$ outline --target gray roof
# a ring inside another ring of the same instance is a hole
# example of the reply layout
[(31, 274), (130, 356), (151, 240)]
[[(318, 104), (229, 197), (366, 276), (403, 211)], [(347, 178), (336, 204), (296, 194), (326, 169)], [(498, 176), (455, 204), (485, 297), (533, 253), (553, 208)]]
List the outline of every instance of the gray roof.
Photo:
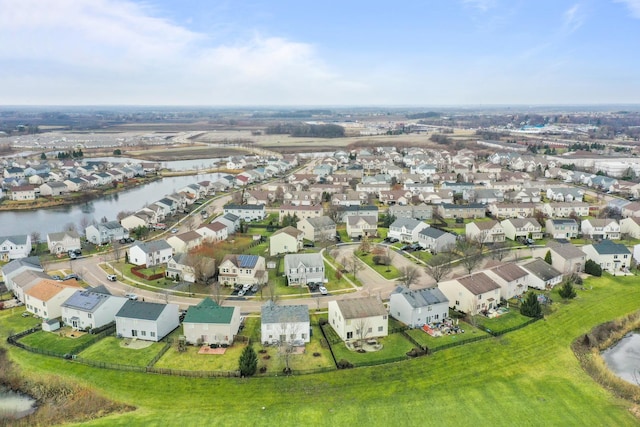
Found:
[(483, 272), (479, 272), (466, 276), (456, 279), (461, 284), (473, 294), (476, 295), (482, 294), (496, 289), (500, 289), (500, 285), (498, 284), (492, 279)]
[(53, 242), (64, 240), (65, 236), (68, 236), (74, 239), (78, 239), (80, 238), (79, 234), (75, 231), (74, 230), (70, 230), (68, 231), (49, 233), (48, 236), (49, 240)]
[(157, 320), (167, 306), (166, 304), (136, 301), (132, 300), (127, 300), (123, 306), (118, 312), (115, 317), (130, 318), (144, 320)]
[(484, 204), (478, 203), (472, 203), (461, 205), (445, 203), (444, 203), (440, 205), (445, 209), (483, 209), (486, 207)]
[(521, 228), (525, 226), (530, 223), (531, 224), (535, 227), (537, 227), (541, 228), (541, 226), (538, 221), (534, 218), (510, 218), (503, 220), (509, 222), (516, 228)]
[(238, 209), (243, 210), (262, 210), (266, 209), (264, 204), (250, 205), (229, 204), (224, 206), (224, 210), (226, 211), (231, 209), (238, 210)]
[(331, 227), (335, 227), (336, 225), (334, 221), (330, 218), (327, 216), (319, 216), (321, 217), (316, 217), (308, 218), (306, 219), (309, 224), (313, 227), (316, 228)]
[(98, 293), (87, 290), (79, 290), (70, 296), (61, 306), (88, 312), (93, 312), (104, 303), (107, 299), (111, 297), (110, 295), (106, 295), (102, 293)]
[(166, 240), (162, 239), (160, 240), (156, 240), (145, 242), (137, 241), (133, 244), (131, 248), (138, 247), (145, 253), (149, 253), (164, 250), (171, 250), (172, 248)]
[(577, 227), (578, 224), (577, 223), (574, 219), (552, 219), (550, 220), (554, 226), (557, 225), (574, 225)]
[(606, 239), (598, 243), (592, 245), (594, 249), (597, 253), (601, 255), (624, 254), (629, 254), (631, 253), (628, 248), (624, 245), (619, 243), (615, 243), (610, 240)]
[(315, 267), (319, 267), (324, 268), (324, 262), (321, 253), (307, 253), (305, 254), (285, 254), (284, 260), (285, 270), (287, 270), (291, 267), (296, 267), (301, 264), (308, 268)]
[(439, 288), (428, 288), (415, 290), (411, 290), (405, 287), (399, 286), (391, 294), (401, 294), (413, 308), (428, 307), (426, 306), (442, 303), (448, 303), (449, 301)]
[(226, 219), (230, 221), (235, 222), (239, 220), (240, 218), (240, 217), (234, 214), (230, 213), (226, 213), (222, 218)]
[(529, 273), (516, 264), (512, 263), (504, 263), (490, 269), (495, 274), (508, 282), (511, 282), (520, 278), (527, 276)]
[(348, 219), (349, 224), (354, 225), (356, 225), (360, 220), (365, 221), (368, 225), (373, 227), (377, 227), (377, 221), (375, 217), (367, 215), (362, 215), (364, 216), (349, 216)]
[(100, 223), (99, 226), (108, 229), (118, 229), (122, 228), (121, 224), (117, 221), (108, 221), (110, 222)]
[(585, 257), (585, 255), (583, 251), (577, 247), (570, 243), (564, 244), (556, 243), (555, 245), (549, 244), (551, 250), (558, 254), (562, 258), (566, 260), (578, 258)]
[(424, 222), (411, 218), (398, 218), (390, 225), (390, 229), (392, 227), (396, 228), (400, 228), (404, 227), (409, 230), (412, 230), (419, 226), (419, 225)]
[(340, 300), (336, 301), (342, 315), (346, 319), (356, 319), (366, 317), (371, 317), (375, 316), (386, 315), (387, 313), (386, 309), (381, 301), (376, 297), (362, 297), (360, 298), (355, 298)]
[(307, 305), (276, 305), (271, 300), (261, 307), (261, 320), (262, 324), (270, 323), (297, 322), (309, 322), (309, 309)]
[(452, 237), (456, 237), (453, 234), (446, 232), (436, 228), (431, 227), (427, 227), (419, 232), (420, 235), (423, 235), (434, 239), (438, 239), (447, 234), (451, 235)]
[(531, 261), (521, 266), (537, 277), (541, 279), (545, 282), (561, 275), (562, 273), (557, 270), (543, 260), (538, 258)]
[(341, 206), (337, 209), (340, 211), (352, 212), (363, 211), (372, 211), (378, 212), (378, 209), (379, 210), (377, 206), (367, 205), (355, 205), (351, 206)]
[(7, 240), (15, 244), (20, 245), (26, 245), (28, 236), (25, 234), (26, 235), (22, 235), (2, 236), (0, 238), (0, 243), (1, 243)]
[(10, 275), (14, 272), (18, 270), (22, 267), (25, 267), (30, 269), (42, 271), (43, 269), (41, 265), (40, 260), (38, 256), (29, 256), (31, 257), (22, 258), (13, 260), (2, 267), (2, 271), (5, 276)]

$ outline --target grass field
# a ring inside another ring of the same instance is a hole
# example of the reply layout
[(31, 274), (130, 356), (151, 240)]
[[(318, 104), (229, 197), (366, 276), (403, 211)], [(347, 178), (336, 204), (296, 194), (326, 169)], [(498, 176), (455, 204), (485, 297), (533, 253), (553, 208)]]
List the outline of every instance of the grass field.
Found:
[(95, 338), (94, 336), (86, 333), (76, 338), (69, 337), (65, 336), (63, 337), (55, 333), (43, 331), (39, 331), (21, 338), (19, 341), (24, 344), (33, 347), (51, 351), (63, 354), (67, 353), (74, 354), (76, 349)]
[(444, 335), (439, 337), (433, 337), (420, 329), (411, 329), (406, 332), (420, 344), (427, 347), (431, 350), (451, 344), (461, 342), (478, 339), (478, 337), (484, 337), (489, 336), (489, 334), (464, 322), (460, 321), (458, 326), (465, 331), (463, 334)]
[(339, 343), (331, 346), (337, 361), (345, 359), (356, 366), (363, 365), (385, 360), (399, 358), (406, 356), (406, 352), (410, 351), (415, 346), (400, 333), (395, 333), (376, 340), (384, 346), (381, 350), (373, 352), (359, 353), (348, 349), (344, 343)]
[(165, 343), (153, 343), (149, 346), (144, 348), (128, 348), (123, 345), (124, 340), (113, 337), (106, 337), (79, 354), (80, 358), (109, 363), (145, 367), (160, 351), (164, 347)]
[(519, 326), (531, 320), (531, 319), (520, 314), (518, 309), (510, 309), (509, 312), (496, 318), (491, 319), (478, 316), (477, 322), (485, 328), (487, 328), (494, 332), (500, 332), (507, 329)]
[(154, 366), (161, 368), (167, 368), (180, 370), (203, 371), (233, 371), (238, 369), (238, 359), (246, 344), (237, 343), (232, 346), (227, 348), (224, 355), (216, 355), (198, 354), (200, 346), (187, 346), (185, 352), (178, 351), (177, 340), (172, 346), (160, 359)]
[[(388, 365), (290, 377), (196, 379), (98, 369), (59, 359), (32, 354), (16, 348), (10, 348), (10, 355), (25, 371), (43, 378), (51, 374), (96, 389), (106, 397), (135, 405), (136, 411), (93, 420), (84, 424), (90, 426), (186, 426), (207, 424), (220, 425), (350, 425), (362, 423), (375, 426), (393, 424), (405, 425), (550, 426), (635, 426), (640, 422), (631, 412), (632, 404), (617, 398), (594, 382), (580, 367), (569, 346), (572, 341), (598, 324), (636, 310), (640, 307), (640, 289), (635, 276), (620, 278), (606, 277), (586, 280), (587, 291), (579, 290), (576, 300), (558, 306), (546, 319), (505, 335), (440, 351), (431, 356)], [(0, 317), (1, 328), (9, 323)]]

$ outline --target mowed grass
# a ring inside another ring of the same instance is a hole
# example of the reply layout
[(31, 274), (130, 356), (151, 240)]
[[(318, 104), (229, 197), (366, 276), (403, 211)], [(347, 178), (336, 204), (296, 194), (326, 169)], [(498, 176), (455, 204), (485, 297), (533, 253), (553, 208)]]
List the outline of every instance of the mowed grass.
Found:
[(465, 331), (464, 333), (447, 335), (443, 335), (438, 337), (432, 337), (421, 329), (411, 329), (406, 332), (420, 344), (432, 350), (455, 343), (478, 339), (478, 337), (489, 337), (488, 333), (482, 330), (478, 329), (467, 323), (460, 321), (458, 326)]
[(337, 361), (344, 359), (352, 363), (354, 366), (365, 365), (387, 360), (393, 360), (399, 358), (406, 357), (406, 353), (415, 346), (400, 333), (396, 333), (380, 338), (375, 339), (384, 346), (381, 350), (373, 352), (359, 353), (348, 349), (344, 343), (333, 344), (332, 349)]
[(77, 348), (94, 339), (95, 336), (85, 333), (78, 337), (73, 337), (61, 336), (56, 332), (39, 331), (23, 337), (18, 341), (28, 346), (63, 354), (74, 354)]
[(500, 332), (512, 328), (517, 327), (527, 322), (531, 321), (531, 318), (521, 315), (518, 309), (510, 309), (509, 312), (498, 317), (490, 319), (482, 316), (478, 316), (477, 321), (482, 327), (487, 328), (494, 332)]
[(141, 348), (130, 347), (122, 345), (125, 341), (115, 337), (106, 337), (79, 354), (81, 358), (108, 363), (144, 367), (158, 354), (165, 344), (164, 342), (154, 343), (147, 347)]
[(578, 297), (567, 304), (560, 304), (546, 319), (505, 335), (440, 351), (430, 356), (387, 365), (287, 377), (198, 379), (99, 369), (60, 359), (33, 354), (17, 348), (10, 347), (11, 358), (24, 369), (43, 377), (52, 375), (95, 388), (106, 397), (136, 406), (136, 411), (88, 421), (82, 426), (184, 426), (210, 424), (223, 425), (352, 425), (363, 423), (370, 425), (419, 425), (423, 424), (497, 426), (636, 426), (639, 422), (630, 411), (632, 404), (617, 398), (594, 382), (580, 367), (569, 346), (574, 339), (598, 324), (636, 310), (640, 307), (640, 287), (635, 276), (586, 280), (587, 291), (578, 290)]
[(203, 371), (234, 371), (238, 369), (238, 361), (243, 349), (246, 345), (242, 343), (236, 343), (226, 349), (224, 355), (197, 354), (201, 347), (197, 346), (187, 346), (185, 351), (181, 353), (178, 349), (177, 339), (172, 346), (160, 359), (154, 366), (161, 368), (167, 368), (180, 370)]
[(38, 319), (30, 315), (25, 317), (21, 316), (25, 311), (25, 306), (21, 306), (0, 311), (0, 337), (5, 338), (11, 335), (35, 327), (42, 322)]

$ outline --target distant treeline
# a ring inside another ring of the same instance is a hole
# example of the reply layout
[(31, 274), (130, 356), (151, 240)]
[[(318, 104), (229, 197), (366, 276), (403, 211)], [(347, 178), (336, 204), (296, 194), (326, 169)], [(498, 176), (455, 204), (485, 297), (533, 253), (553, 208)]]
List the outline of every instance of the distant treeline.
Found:
[(252, 114), (253, 118), (307, 118), (320, 115), (325, 116), (330, 116), (334, 113), (330, 110), (318, 109), (311, 109), (309, 110), (280, 111), (276, 112), (259, 112)]
[(409, 114), (407, 116), (408, 119), (416, 119), (435, 118), (439, 118), (441, 115), (441, 113), (435, 112), (423, 112), (419, 113)]
[(328, 124), (278, 124), (267, 127), (265, 131), (268, 134), (288, 134), (294, 137), (309, 137), (332, 138), (344, 137), (345, 133), (344, 128), (338, 125)]

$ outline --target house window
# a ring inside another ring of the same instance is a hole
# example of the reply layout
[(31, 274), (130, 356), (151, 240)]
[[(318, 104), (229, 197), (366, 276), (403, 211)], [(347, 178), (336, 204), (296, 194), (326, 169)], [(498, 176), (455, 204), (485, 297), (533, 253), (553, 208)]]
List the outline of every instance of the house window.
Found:
[(372, 329), (370, 326), (367, 331), (368, 333), (372, 333)]
[(383, 326), (379, 326), (378, 328), (378, 332), (383, 332), (383, 328), (384, 330)]
[(353, 332), (347, 332), (347, 336), (346, 334), (347, 339), (352, 339), (353, 335)]
[(142, 330), (141, 332), (140, 330), (140, 335), (142, 336), (146, 336), (146, 331)]
[(156, 335), (155, 332), (150, 332), (150, 336), (153, 337), (157, 336)]
[(90, 313), (88, 313), (88, 318), (91, 319), (92, 318), (92, 314)]

